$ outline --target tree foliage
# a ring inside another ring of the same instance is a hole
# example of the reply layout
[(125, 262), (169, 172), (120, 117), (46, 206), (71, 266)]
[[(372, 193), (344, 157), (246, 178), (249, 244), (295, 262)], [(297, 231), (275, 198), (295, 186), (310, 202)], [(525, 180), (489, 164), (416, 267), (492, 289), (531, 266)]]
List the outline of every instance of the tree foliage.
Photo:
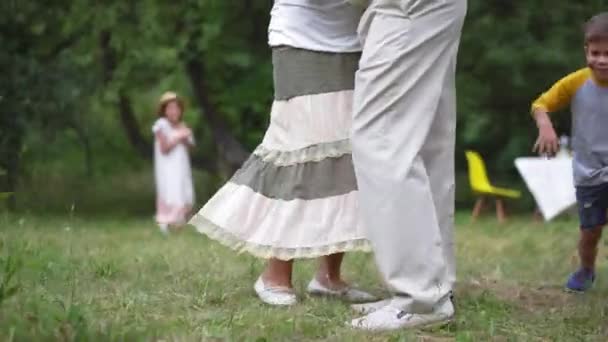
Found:
[[(216, 174), (230, 174), (261, 139), (268, 122), (269, 107), (272, 100), (272, 80), (270, 54), (267, 44), (267, 28), (272, 0), (190, 0), (171, 2), (153, 0), (92, 2), (83, 0), (35, 2), (9, 0), (0, 4), (0, 67), (3, 72), (0, 82), (0, 166), (8, 173), (0, 178), (0, 191), (14, 192), (18, 178), (28, 171), (23, 162), (23, 154), (52, 144), (56, 136), (71, 134), (81, 147), (85, 168), (90, 175), (95, 171), (95, 157), (112, 146), (130, 150), (131, 158), (150, 159), (152, 149), (149, 128), (155, 118), (154, 107), (159, 94), (168, 89), (176, 90), (188, 100), (186, 119), (193, 126), (199, 145), (193, 157), (195, 167)], [(530, 102), (557, 79), (584, 65), (581, 26), (587, 18), (606, 7), (604, 0), (553, 3), (546, 0), (517, 2), (502, 0), (470, 0), (460, 48), (457, 74), (459, 125), (457, 138), (459, 169), (464, 171), (461, 155), (464, 148), (478, 149), (487, 159), (490, 168), (498, 172), (513, 173), (513, 158), (528, 153), (536, 133), (528, 114)], [(556, 118), (560, 133), (569, 133), (569, 117), (559, 114)]]

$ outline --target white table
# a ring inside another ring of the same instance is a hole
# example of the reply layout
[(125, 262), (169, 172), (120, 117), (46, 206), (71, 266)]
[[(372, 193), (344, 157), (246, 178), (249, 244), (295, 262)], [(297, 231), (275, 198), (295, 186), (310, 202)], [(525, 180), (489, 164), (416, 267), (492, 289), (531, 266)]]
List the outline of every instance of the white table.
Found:
[(575, 187), (574, 188), (572, 165), (572, 158), (567, 155), (561, 155), (551, 159), (535, 157), (523, 157), (515, 159), (515, 165), (533, 196), (545, 220), (549, 221), (576, 204)]

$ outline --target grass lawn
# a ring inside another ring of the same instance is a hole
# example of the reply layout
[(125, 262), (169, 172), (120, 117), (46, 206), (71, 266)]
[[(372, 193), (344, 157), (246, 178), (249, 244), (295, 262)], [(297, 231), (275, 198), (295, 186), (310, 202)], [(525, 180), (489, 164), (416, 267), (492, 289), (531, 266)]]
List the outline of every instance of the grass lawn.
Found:
[[(575, 246), (577, 233), (576, 221), (567, 218), (550, 224), (533, 223), (530, 216), (514, 219), (502, 226), (489, 219), (471, 225), (465, 215), (457, 216), (457, 245), (459, 282), (456, 289), (457, 321), (447, 326), (431, 330), (404, 331), (387, 334), (370, 334), (354, 331), (343, 325), (353, 315), (344, 303), (305, 296), (303, 291), (314, 270), (314, 261), (301, 261), (296, 264), (295, 284), (303, 300), (291, 309), (263, 306), (253, 295), (252, 285), (263, 266), (263, 262), (247, 255), (239, 255), (188, 229), (165, 238), (157, 232), (150, 219), (55, 217), (0, 215), (0, 339), (7, 341), (79, 340), (178, 341), (307, 341), (312, 340), (337, 341), (608, 341), (608, 271), (605, 248), (600, 249), (598, 282), (591, 293), (583, 295), (566, 294), (562, 290), (563, 281), (576, 264)], [(346, 277), (381, 296), (383, 292), (372, 258), (365, 254), (350, 254), (345, 261)], [(7, 282), (7, 268), (16, 267), (16, 274)], [(18, 285), (18, 291), (10, 297), (7, 289)]]

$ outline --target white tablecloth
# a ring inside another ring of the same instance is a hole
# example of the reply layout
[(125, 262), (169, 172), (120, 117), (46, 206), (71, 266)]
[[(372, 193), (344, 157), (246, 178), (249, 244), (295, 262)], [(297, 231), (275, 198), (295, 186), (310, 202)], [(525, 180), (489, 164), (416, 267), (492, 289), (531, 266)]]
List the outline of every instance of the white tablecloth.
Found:
[(515, 165), (536, 201), (538, 207), (547, 222), (571, 207), (576, 204), (575, 188), (573, 183), (572, 158), (568, 156), (560, 156), (550, 159), (534, 157), (523, 157), (515, 159)]

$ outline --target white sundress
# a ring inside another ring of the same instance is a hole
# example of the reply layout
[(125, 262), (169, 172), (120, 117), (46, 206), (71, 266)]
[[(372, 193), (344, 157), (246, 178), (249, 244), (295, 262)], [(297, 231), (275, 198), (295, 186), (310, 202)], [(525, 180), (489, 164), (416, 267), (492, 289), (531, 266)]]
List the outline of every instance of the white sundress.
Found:
[[(184, 224), (189, 218), (194, 202), (194, 193), (190, 160), (188, 146), (182, 143), (177, 145), (166, 154), (161, 151), (160, 142), (155, 138), (154, 151), (154, 159), (156, 194), (156, 222), (160, 224)], [(166, 118), (159, 118), (153, 125), (152, 130), (155, 135), (159, 132), (164, 135), (166, 139), (170, 141), (175, 138), (177, 131)], [(190, 143), (194, 144), (194, 140), (190, 136)]]

